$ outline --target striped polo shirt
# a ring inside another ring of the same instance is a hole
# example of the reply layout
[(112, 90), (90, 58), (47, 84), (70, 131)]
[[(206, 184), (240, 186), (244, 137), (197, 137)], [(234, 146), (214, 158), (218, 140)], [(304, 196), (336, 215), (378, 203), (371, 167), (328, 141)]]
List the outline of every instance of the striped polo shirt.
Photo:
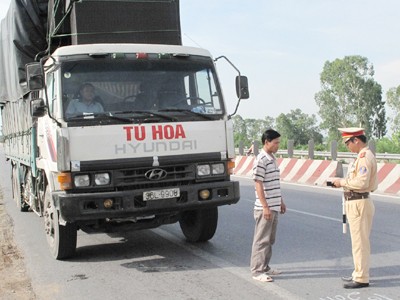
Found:
[[(254, 162), (253, 169), (253, 180), (258, 180), (263, 182), (265, 198), (266, 198), (268, 205), (270, 209), (279, 212), (281, 208), (281, 200), (280, 175), (280, 171), (277, 164), (274, 156), (267, 153), (262, 149)], [(255, 191), (256, 199), (254, 209), (259, 210), (263, 209), (259, 199)]]

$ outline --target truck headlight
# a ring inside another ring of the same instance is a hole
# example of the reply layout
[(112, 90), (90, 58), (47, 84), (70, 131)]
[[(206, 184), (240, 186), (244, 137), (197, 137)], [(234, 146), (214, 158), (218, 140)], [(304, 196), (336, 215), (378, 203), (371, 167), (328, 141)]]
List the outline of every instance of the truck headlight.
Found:
[(74, 178), (74, 183), (76, 187), (86, 187), (90, 185), (90, 178), (88, 174), (84, 174), (86, 175), (76, 175)]
[(219, 163), (217, 164), (212, 164), (212, 174), (215, 175), (219, 175), (224, 174), (225, 170), (224, 165), (223, 163)]
[(109, 173), (98, 173), (100, 174), (95, 174), (95, 184), (99, 186), (106, 185), (108, 185), (110, 182), (110, 178)]
[(198, 165), (197, 168), (197, 175), (200, 176), (207, 176), (211, 174), (211, 170), (210, 165)]

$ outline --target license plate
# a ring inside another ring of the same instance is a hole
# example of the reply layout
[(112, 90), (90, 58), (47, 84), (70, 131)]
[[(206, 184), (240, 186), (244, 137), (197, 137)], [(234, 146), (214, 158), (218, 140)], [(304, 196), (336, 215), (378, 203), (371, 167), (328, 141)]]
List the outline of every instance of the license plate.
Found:
[(151, 200), (166, 199), (175, 198), (180, 196), (180, 189), (178, 188), (173, 188), (169, 189), (166, 189), (149, 191), (143, 192), (143, 200), (146, 201)]

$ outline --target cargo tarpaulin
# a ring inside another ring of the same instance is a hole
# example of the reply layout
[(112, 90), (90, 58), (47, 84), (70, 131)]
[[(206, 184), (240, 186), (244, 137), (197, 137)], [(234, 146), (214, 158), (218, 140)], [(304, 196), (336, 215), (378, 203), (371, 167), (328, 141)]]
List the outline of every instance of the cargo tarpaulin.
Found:
[(70, 15), (71, 37), (72, 44), (111, 43), (131, 43), (164, 44), (181, 45), (181, 35), (179, 9), (179, 0), (123, 0), (85, 0), (75, 3)]
[(1, 41), (0, 54), (0, 102), (5, 102), (19, 99), (27, 92), (25, 81), (25, 65), (30, 62), (33, 62), (37, 54), (47, 49), (46, 35), (47, 29), (47, 6), (48, 0), (12, 0), (6, 16), (1, 22), (0, 41)]

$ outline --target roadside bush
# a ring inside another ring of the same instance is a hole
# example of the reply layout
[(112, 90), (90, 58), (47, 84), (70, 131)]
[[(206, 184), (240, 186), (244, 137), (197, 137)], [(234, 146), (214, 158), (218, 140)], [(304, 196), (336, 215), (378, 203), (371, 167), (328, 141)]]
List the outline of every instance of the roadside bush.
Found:
[(386, 153), (395, 154), (400, 153), (400, 146), (398, 142), (398, 141), (385, 137), (381, 139), (376, 141), (376, 152), (379, 153)]

